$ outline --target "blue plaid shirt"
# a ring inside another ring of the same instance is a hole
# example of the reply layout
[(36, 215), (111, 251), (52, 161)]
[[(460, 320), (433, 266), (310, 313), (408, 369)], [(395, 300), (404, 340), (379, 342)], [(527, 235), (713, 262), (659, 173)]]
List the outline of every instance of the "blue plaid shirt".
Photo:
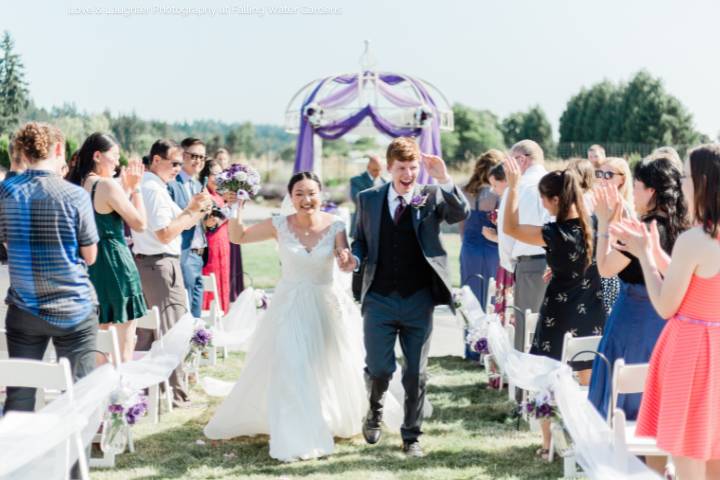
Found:
[(29, 170), (0, 184), (0, 242), (7, 243), (10, 284), (6, 302), (43, 319), (52, 325), (62, 328), (71, 328), (87, 318), (97, 306), (96, 294), (88, 276), (86, 264), (80, 255), (80, 247), (98, 243), (98, 237), (90, 197), (85, 190), (66, 181), (58, 174), (39, 170)]

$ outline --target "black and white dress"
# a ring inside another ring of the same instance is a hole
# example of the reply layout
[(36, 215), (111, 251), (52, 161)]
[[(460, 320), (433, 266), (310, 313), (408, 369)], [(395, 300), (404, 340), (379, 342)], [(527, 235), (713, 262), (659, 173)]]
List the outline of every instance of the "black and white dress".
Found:
[[(548, 266), (552, 269), (552, 277), (547, 287), (530, 353), (560, 359), (562, 354), (563, 338), (566, 332), (571, 332), (575, 336), (601, 335), (606, 318), (606, 314), (603, 305), (603, 293), (599, 275), (595, 261), (585, 269), (586, 249), (582, 227), (578, 218), (561, 222), (548, 223), (543, 226), (542, 233), (546, 246)], [(573, 366), (577, 369), (590, 368), (591, 362), (582, 362)]]

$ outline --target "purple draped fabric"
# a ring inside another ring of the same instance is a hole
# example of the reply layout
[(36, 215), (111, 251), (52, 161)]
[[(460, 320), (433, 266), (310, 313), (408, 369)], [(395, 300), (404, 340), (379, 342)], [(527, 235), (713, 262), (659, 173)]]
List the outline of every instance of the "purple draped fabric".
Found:
[[(373, 124), (379, 131), (394, 138), (402, 136), (420, 137), (418, 141), (421, 152), (441, 156), (439, 116), (436, 104), (420, 81), (393, 74), (379, 74), (378, 91), (389, 101), (399, 107), (419, 107), (421, 103), (409, 97), (392, 92), (385, 84), (392, 86), (408, 81), (419, 91), (423, 101), (433, 112), (431, 126), (424, 128), (418, 128), (398, 126), (383, 118), (375, 108), (368, 105), (349, 116), (326, 125), (314, 128), (303, 114), (306, 106), (314, 102), (320, 90), (331, 78), (322, 79), (304, 101), (301, 108), (300, 129), (297, 144), (294, 172), (309, 171), (313, 169), (314, 151), (313, 135), (317, 133), (321, 138), (332, 140), (340, 138), (358, 126), (366, 117), (370, 117)], [(335, 83), (347, 85), (326, 98), (316, 101), (325, 108), (336, 108), (350, 103), (357, 98), (359, 75), (345, 75), (331, 79)], [(433, 181), (422, 168), (418, 179), (419, 183), (429, 183)], [(362, 78), (372, 73), (366, 71)]]

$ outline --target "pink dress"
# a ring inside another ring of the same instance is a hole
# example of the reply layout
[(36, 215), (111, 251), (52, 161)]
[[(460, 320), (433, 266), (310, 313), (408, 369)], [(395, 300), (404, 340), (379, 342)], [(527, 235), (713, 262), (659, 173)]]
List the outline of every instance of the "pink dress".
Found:
[[(207, 254), (207, 262), (202, 271), (203, 275), (215, 274), (220, 301), (219, 302), (224, 313), (228, 313), (230, 290), (230, 246), (227, 221), (213, 232), (207, 231), (206, 233), (208, 253)], [(212, 197), (215, 203), (220, 207), (224, 207), (224, 201), (222, 197), (214, 192), (210, 191)], [(208, 309), (211, 301), (213, 298), (213, 293), (205, 293), (203, 301), (203, 309)]]
[(676, 315), (667, 322), (653, 351), (637, 424), (636, 435), (654, 437), (659, 447), (675, 456), (682, 456), (704, 461), (720, 459), (720, 274), (708, 279), (693, 276), (683, 301)]

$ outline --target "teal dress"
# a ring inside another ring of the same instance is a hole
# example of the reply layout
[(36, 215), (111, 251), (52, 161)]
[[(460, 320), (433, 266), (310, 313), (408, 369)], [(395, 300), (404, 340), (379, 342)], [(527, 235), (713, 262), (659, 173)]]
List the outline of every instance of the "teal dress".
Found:
[(98, 181), (92, 187), (91, 196), (99, 238), (96, 262), (89, 267), (90, 278), (96, 290), (99, 304), (99, 323), (104, 324), (120, 324), (144, 316), (147, 310), (139, 274), (124, 236), (124, 226), (120, 215), (113, 211), (108, 214), (100, 214), (95, 210), (94, 201), (95, 193)]

